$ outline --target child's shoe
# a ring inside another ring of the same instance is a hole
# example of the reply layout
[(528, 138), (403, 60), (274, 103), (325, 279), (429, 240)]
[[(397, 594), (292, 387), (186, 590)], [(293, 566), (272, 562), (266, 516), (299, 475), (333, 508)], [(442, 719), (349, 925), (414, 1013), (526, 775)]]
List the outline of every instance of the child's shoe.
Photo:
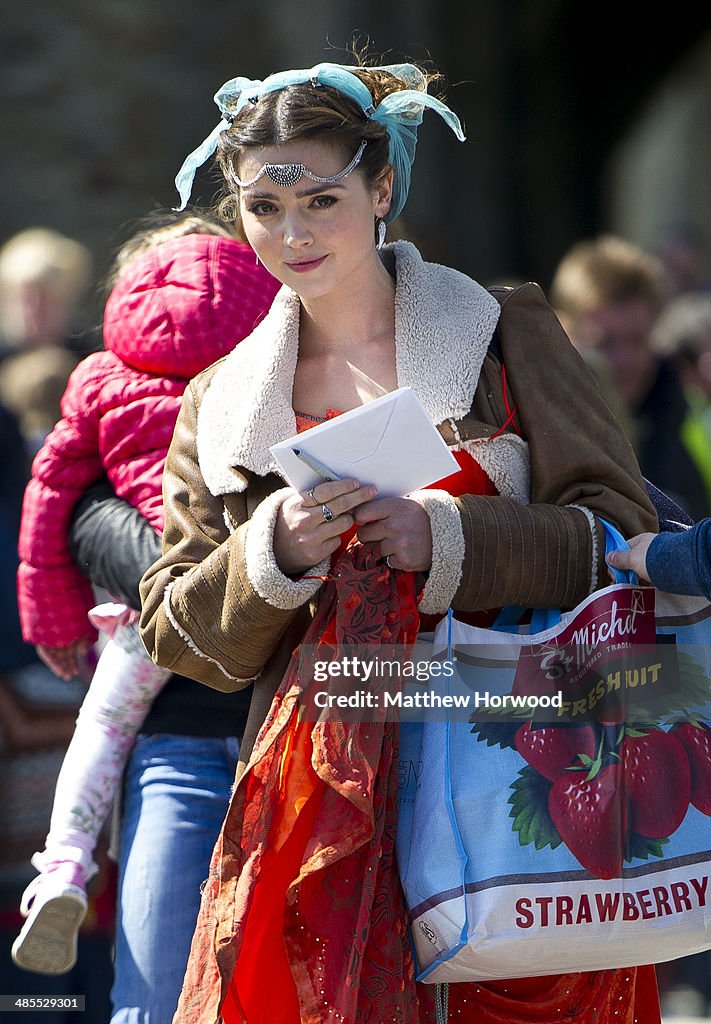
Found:
[(17, 967), (38, 973), (56, 975), (68, 972), (77, 961), (77, 934), (86, 914), (87, 906), (84, 869), (75, 863), (64, 861), (50, 866), (29, 884), (23, 895), (20, 910), (27, 919), (12, 947), (12, 958)]

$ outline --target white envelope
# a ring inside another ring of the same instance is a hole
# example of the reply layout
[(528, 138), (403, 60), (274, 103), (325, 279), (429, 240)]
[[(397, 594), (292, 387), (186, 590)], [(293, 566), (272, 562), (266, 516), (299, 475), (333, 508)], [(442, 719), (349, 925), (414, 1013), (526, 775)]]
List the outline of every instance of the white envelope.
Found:
[(314, 486), (324, 478), (295, 454), (294, 449), (303, 450), (305, 458), (330, 470), (334, 478), (354, 478), (362, 484), (376, 485), (380, 497), (402, 496), (440, 480), (458, 471), (459, 465), (411, 388), (403, 387), (356, 409), (347, 412), (271, 447), (271, 451), (287, 482), (301, 492)]

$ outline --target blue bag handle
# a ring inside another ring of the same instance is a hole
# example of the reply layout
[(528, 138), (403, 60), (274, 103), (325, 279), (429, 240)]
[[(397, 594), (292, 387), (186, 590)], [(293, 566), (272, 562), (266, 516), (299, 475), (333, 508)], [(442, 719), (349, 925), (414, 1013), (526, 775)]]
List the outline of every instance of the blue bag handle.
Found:
[[(629, 545), (617, 528), (600, 517), (600, 519), (605, 531), (606, 547), (606, 555), (613, 551), (620, 550), (629, 550)], [(636, 574), (630, 570), (620, 570), (608, 565), (608, 569), (612, 573), (616, 583), (623, 583), (636, 584), (639, 582)]]
[[(534, 609), (531, 614), (530, 623), (530, 633), (537, 633), (559, 624), (561, 617), (560, 609)], [(509, 631), (511, 627), (517, 625), (527, 610), (524, 606), (515, 606), (511, 605), (503, 608), (490, 627), (498, 631)]]

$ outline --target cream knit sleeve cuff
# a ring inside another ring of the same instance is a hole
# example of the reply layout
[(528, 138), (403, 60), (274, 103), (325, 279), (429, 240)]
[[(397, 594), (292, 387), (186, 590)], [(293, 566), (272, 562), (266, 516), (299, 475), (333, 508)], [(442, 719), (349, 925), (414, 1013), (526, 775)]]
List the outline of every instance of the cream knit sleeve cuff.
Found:
[(465, 554), (465, 542), (460, 515), (453, 497), (444, 490), (429, 489), (412, 492), (409, 496), (425, 510), (429, 518), (432, 535), (432, 564), (419, 606), (421, 612), (427, 614), (442, 614), (447, 611), (461, 582), (463, 561)]
[(323, 577), (328, 573), (330, 566), (330, 557), (304, 572), (301, 579), (293, 579), (285, 575), (278, 566), (273, 552), (273, 537), (276, 520), (280, 507), (292, 491), (288, 488), (283, 488), (272, 493), (258, 505), (249, 521), (245, 543), (246, 570), (250, 583), (261, 598), (273, 607), (283, 610), (294, 610), (310, 600), (322, 584), (322, 579), (309, 577)]

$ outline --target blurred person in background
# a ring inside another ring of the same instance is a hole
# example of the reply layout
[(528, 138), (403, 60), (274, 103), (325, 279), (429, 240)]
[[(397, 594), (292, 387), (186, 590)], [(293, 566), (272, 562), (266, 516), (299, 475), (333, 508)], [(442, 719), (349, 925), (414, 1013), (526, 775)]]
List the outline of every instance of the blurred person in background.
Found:
[(25, 455), (23, 440), (16, 416), (0, 401), (0, 673), (10, 672), (35, 660), (33, 648), (22, 641), (14, 580), (18, 564), (17, 549), (23, 492), (29, 475), (29, 463)]
[(711, 282), (709, 275), (707, 243), (702, 231), (692, 224), (678, 224), (668, 226), (661, 234), (654, 253), (662, 263), (667, 300), (682, 294), (694, 292), (710, 292)]
[(688, 412), (681, 426), (681, 437), (685, 447), (694, 461), (704, 482), (707, 508), (711, 510), (711, 292), (686, 292), (669, 301), (652, 330), (652, 346), (659, 356), (670, 361), (678, 374), (688, 405)]
[[(564, 256), (556, 269), (551, 286), (551, 300), (576, 348), (589, 360), (600, 360), (609, 378), (609, 405), (621, 402), (628, 422), (628, 436), (634, 445), (643, 474), (672, 498), (695, 520), (710, 513), (703, 476), (683, 437), (683, 426), (691, 410), (678, 371), (669, 357), (659, 355), (652, 343), (652, 331), (666, 303), (662, 265), (644, 250), (626, 240), (611, 234), (576, 243)], [(598, 376), (604, 391), (606, 376)]]
[(30, 351), (10, 357), (0, 364), (0, 397), (17, 417), (21, 432), (21, 440), (28, 458), (32, 459), (61, 415), (60, 402), (68, 379), (77, 364), (77, 356), (65, 348), (53, 347), (47, 349)]
[(87, 346), (86, 337), (76, 329), (80, 304), (92, 276), (92, 259), (89, 250), (81, 243), (48, 228), (34, 227), (23, 231), (6, 241), (0, 250), (0, 398), (16, 415), (30, 455), (36, 452), (60, 415), (59, 402), (68, 378)]
[(4, 355), (53, 346), (76, 347), (76, 339), (72, 342), (75, 314), (92, 276), (92, 258), (87, 248), (81, 243), (48, 228), (36, 227), (24, 230), (6, 241), (0, 249), (0, 338)]

